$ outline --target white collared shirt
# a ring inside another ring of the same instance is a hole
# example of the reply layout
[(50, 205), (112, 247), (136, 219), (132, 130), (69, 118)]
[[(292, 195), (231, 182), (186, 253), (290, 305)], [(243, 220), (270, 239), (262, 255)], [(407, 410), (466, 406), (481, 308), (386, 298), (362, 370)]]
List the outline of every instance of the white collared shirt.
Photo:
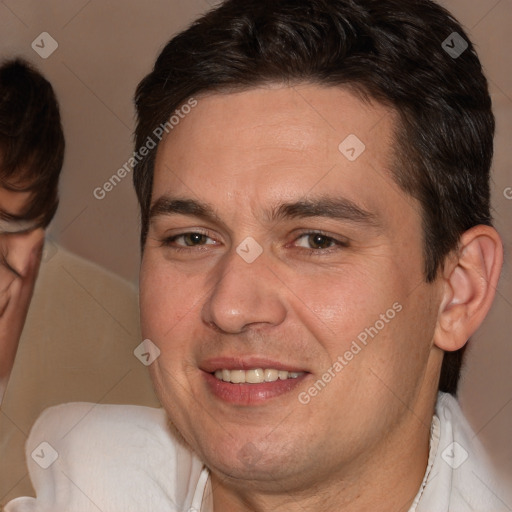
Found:
[[(27, 458), (31, 478), (38, 498), (17, 498), (6, 505), (5, 512), (139, 512), (143, 510), (158, 512), (213, 512), (209, 473), (200, 460), (170, 434), (165, 413), (162, 409), (134, 406), (70, 403), (48, 409), (40, 417), (34, 426), (27, 442)], [(457, 402), (451, 395), (440, 392), (432, 424), (429, 461), (424, 480), (409, 512), (499, 512), (512, 510), (512, 502), (505, 495), (493, 476), (470, 427), (464, 417)]]

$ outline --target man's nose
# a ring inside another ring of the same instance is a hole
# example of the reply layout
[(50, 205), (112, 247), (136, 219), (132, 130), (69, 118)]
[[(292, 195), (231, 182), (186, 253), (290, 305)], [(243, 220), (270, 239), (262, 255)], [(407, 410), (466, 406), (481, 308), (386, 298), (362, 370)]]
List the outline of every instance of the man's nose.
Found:
[(4, 252), (4, 257), (11, 268), (17, 273), (22, 276), (26, 275), (34, 265), (37, 265), (41, 257), (43, 243), (44, 241), (44, 231), (41, 227), (27, 233), (9, 234), (6, 243), (6, 249)]
[(286, 308), (282, 294), (285, 287), (280, 283), (270, 268), (264, 253), (252, 263), (248, 263), (234, 251), (229, 256), (223, 267), (222, 275), (218, 276), (202, 309), (202, 319), (207, 325), (212, 325), (226, 333), (241, 333), (250, 325), (275, 326), (281, 324), (286, 316)]

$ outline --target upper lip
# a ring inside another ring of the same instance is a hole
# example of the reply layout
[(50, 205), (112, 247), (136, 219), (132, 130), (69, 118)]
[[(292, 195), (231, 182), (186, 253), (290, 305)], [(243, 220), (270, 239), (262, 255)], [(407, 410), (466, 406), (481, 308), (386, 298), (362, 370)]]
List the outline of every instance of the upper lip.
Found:
[(200, 364), (200, 369), (206, 372), (211, 373), (221, 369), (236, 370), (247, 370), (259, 368), (264, 369), (273, 369), (291, 372), (306, 372), (305, 368), (293, 364), (285, 363), (270, 359), (256, 356), (241, 356), (237, 357), (218, 357), (207, 359)]

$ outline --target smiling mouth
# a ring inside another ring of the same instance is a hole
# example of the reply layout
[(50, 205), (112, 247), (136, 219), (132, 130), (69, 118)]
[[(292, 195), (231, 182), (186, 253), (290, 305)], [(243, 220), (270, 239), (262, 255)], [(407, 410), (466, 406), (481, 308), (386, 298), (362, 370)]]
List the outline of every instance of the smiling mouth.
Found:
[(246, 370), (240, 369), (219, 369), (212, 373), (218, 380), (235, 384), (259, 384), (269, 382), (274, 382), (281, 380), (296, 379), (305, 374), (305, 372), (289, 372), (284, 370), (255, 368)]

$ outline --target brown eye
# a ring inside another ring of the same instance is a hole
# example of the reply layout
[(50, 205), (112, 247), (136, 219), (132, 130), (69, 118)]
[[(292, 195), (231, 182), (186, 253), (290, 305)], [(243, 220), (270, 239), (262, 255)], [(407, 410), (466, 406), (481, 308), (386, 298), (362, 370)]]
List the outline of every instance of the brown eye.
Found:
[(311, 248), (318, 249), (325, 249), (331, 247), (334, 243), (333, 239), (327, 236), (319, 234), (310, 234), (308, 237), (308, 242)]
[(188, 233), (183, 235), (182, 236), (185, 245), (189, 246), (204, 245), (205, 245), (207, 241), (208, 237), (206, 235), (199, 233)]
[(183, 250), (187, 248), (191, 248), (209, 245), (216, 245), (216, 242), (210, 237), (206, 234), (198, 232), (188, 232), (170, 237), (162, 240), (162, 245), (166, 247), (173, 248), (176, 250)]
[(348, 241), (338, 239), (323, 233), (324, 232), (304, 232), (295, 239), (294, 244), (295, 246), (307, 251), (311, 254), (326, 255), (331, 253), (334, 251), (343, 249), (348, 247), (349, 245)]
[(304, 248), (309, 249), (328, 249), (337, 244), (337, 241), (330, 237), (326, 235), (319, 233), (306, 233), (297, 238), (297, 245)]

